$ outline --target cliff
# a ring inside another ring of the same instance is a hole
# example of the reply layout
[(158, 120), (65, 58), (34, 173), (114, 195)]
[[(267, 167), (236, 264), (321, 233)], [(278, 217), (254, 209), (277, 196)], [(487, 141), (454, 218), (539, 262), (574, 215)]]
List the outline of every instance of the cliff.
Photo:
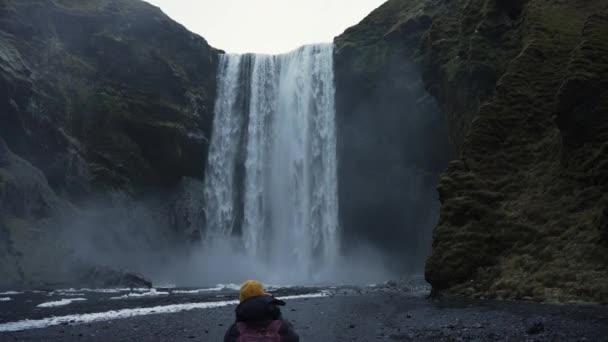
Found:
[(102, 188), (169, 184), (174, 184), (183, 176), (202, 177), (205, 158), (195, 159), (193, 155), (205, 156), (213, 109), (217, 53), (205, 41), (171, 20), (158, 9), (141, 1), (90, 0), (86, 1), (30, 1), (4, 1), (0, 10), (3, 96), (0, 134), (15, 153), (24, 156), (45, 173), (53, 187), (75, 196), (87, 191), (90, 185)]
[(339, 49), (358, 49), (354, 60), (373, 61), (388, 52), (406, 48), (415, 50), (410, 59), (418, 64), (426, 90), (439, 102), (452, 145), (457, 149), (458, 156), (441, 175), (438, 188), (441, 205), (439, 222), (433, 233), (432, 252), (426, 263), (426, 277), (436, 294), (508, 299), (608, 301), (607, 187), (608, 165), (608, 122), (605, 115), (608, 101), (607, 64), (608, 8), (604, 1), (503, 1), (499, 0), (421, 1), (390, 0), (357, 26), (336, 39)]
[(416, 11), (412, 2), (398, 2), (388, 2), (335, 40), (335, 55), (336, 105), (338, 152), (339, 212), (346, 252), (361, 253), (361, 246), (368, 242), (386, 256), (385, 265), (398, 274), (422, 272), (423, 261), (429, 251), (432, 226), (436, 223), (439, 204), (435, 189), (439, 175), (454, 154), (449, 142), (447, 126), (437, 102), (425, 89), (420, 68), (416, 65), (416, 39), (430, 24), (428, 17), (416, 18), (412, 24), (412, 36), (394, 40), (384, 35), (401, 15)]
[[(0, 248), (10, 266), (2, 266), (8, 273), (3, 282), (39, 284), (50, 279), (32, 270), (27, 264), (32, 260), (83, 258), (74, 251), (74, 245), (84, 253), (95, 241), (99, 250), (106, 248), (120, 249), (124, 260), (136, 258), (128, 250), (146, 246), (153, 250), (180, 236), (190, 237), (198, 233), (191, 221), (201, 218), (186, 208), (192, 195), (184, 184), (201, 185), (199, 179), (203, 179), (215, 97), (215, 78), (219, 52), (208, 45), (206, 41), (173, 21), (157, 8), (139, 0), (9, 0), (0, 2), (0, 134), (3, 141), (0, 155), (7, 161), (0, 166)], [(96, 262), (102, 265), (112, 263), (95, 255)], [(38, 249), (45, 245), (57, 245), (44, 253)], [(128, 238), (141, 239), (135, 244), (126, 243)]]

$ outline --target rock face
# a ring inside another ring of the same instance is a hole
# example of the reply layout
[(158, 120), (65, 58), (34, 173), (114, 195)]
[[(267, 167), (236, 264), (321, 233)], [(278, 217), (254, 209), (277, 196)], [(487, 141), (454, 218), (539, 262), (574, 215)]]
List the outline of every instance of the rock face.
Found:
[[(215, 96), (215, 78), (219, 51), (210, 47), (205, 40), (171, 20), (157, 8), (139, 0), (8, 0), (0, 2), (0, 128), (2, 163), (0, 167), (0, 247), (3, 278), (0, 285), (46, 286), (65, 282), (66, 277), (53, 277), (38, 270), (46, 267), (42, 261), (59, 258), (89, 265), (94, 269), (116, 264), (102, 253), (94, 254), (91, 250), (116, 249), (117, 259), (127, 262), (145, 258), (136, 251), (143, 247), (158, 253), (176, 241), (188, 241), (198, 236), (192, 227), (202, 214), (191, 189), (185, 189), (184, 184), (202, 185)], [(33, 267), (37, 259), (41, 267)]]
[(608, 90), (606, 86), (607, 6), (600, 1), (579, 1), (547, 3), (540, 1), (531, 1), (513, 14), (497, 5), (480, 9), (476, 31), (459, 37), (461, 43), (480, 35), (483, 41), (510, 41), (512, 52), (489, 57), (477, 57), (471, 50), (465, 51), (454, 72), (455, 78), (469, 74), (468, 68), (481, 62), (495, 66), (492, 73), (498, 75), (492, 97), (482, 98), (462, 144), (461, 159), (452, 163), (440, 181), (439, 190), (442, 201), (441, 221), (435, 231), (432, 256), (427, 261), (427, 278), (437, 291), (470, 295), (490, 295), (505, 298), (528, 298), (559, 300), (581, 299), (607, 302), (608, 298), (608, 247), (602, 237), (607, 224), (603, 219), (607, 208), (606, 175), (608, 122), (605, 115)]
[(361, 253), (360, 241), (370, 241), (387, 256), (386, 264), (401, 274), (408, 272), (419, 272), (429, 251), (432, 227), (436, 224), (439, 203), (435, 189), (439, 174), (446, 167), (448, 159), (452, 154), (446, 125), (437, 103), (425, 90), (420, 69), (415, 62), (415, 42), (431, 23), (429, 17), (414, 18), (408, 25), (405, 38), (387, 35), (402, 4), (389, 2), (365, 19), (358, 25), (349, 29), (335, 40), (336, 47), (335, 62), (339, 180), (340, 219), (346, 248), (352, 248), (354, 253)]
[(213, 108), (217, 54), (205, 41), (171, 20), (158, 9), (141, 1), (127, 0), (88, 0), (22, 1), (10, 0), (0, 4), (0, 65), (2, 72), (2, 104), (0, 133), (14, 153), (22, 156), (44, 172), (53, 188), (75, 198), (98, 188), (136, 189), (143, 186), (174, 185), (184, 176), (202, 177)]
[(127, 271), (119, 271), (106, 267), (94, 267), (92, 268), (87, 268), (81, 273), (82, 277), (79, 282), (91, 288), (152, 288), (152, 283), (150, 280), (139, 274)]
[[(510, 1), (488, 0), (458, 1), (415, 1), (393, 0), (387, 2), (358, 27), (383, 37), (366, 45), (374, 47), (385, 46), (388, 39), (390, 51), (404, 46), (417, 50), (413, 58), (421, 68), (426, 89), (438, 100), (447, 122), (450, 140), (458, 150), (458, 156), (441, 176), (438, 187), (441, 202), (440, 219), (433, 236), (433, 251), (426, 264), (426, 278), (433, 285), (433, 293), (465, 296), (565, 301), (569, 300), (608, 301), (608, 245), (606, 241), (608, 202), (608, 120), (605, 115), (608, 111), (608, 5), (603, 1)], [(378, 49), (371, 52), (375, 57), (385, 55), (387, 50)]]
[(68, 214), (71, 208), (67, 202), (61, 200), (50, 187), (43, 174), (26, 161), (12, 153), (7, 147), (4, 141), (0, 138), (0, 266), (2, 273), (0, 280), (0, 288), (19, 286), (32, 279), (53, 279), (63, 271), (58, 267), (49, 268), (50, 264), (39, 262), (52, 255), (59, 257), (65, 257), (64, 253), (53, 253), (58, 243), (48, 235), (48, 227), (53, 224), (53, 217), (57, 218), (63, 213)]

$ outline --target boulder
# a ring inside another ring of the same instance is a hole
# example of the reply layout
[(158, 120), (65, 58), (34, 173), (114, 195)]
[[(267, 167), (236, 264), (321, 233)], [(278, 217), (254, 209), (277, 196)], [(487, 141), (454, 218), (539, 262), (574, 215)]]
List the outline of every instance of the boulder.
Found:
[(119, 270), (104, 266), (92, 266), (82, 270), (84, 271), (77, 280), (76, 283), (80, 284), (83, 286), (93, 288), (152, 288), (152, 282), (144, 276), (134, 272), (126, 270)]

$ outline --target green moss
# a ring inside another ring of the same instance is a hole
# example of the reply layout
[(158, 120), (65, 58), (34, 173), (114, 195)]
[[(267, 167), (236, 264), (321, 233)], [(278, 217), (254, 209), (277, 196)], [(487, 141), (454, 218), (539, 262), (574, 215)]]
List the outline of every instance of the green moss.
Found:
[(453, 81), (456, 77), (456, 76), (460, 69), (461, 63), (460, 63), (458, 58), (453, 58), (447, 63), (446, 67), (447, 77), (448, 81)]
[(0, 168), (0, 184), (14, 182), (14, 176), (7, 170), (3, 168)]
[(119, 94), (115, 93), (113, 89), (105, 88), (92, 97), (90, 104), (91, 109), (95, 112), (106, 115), (100, 115), (100, 119), (109, 121), (113, 117), (128, 117), (130, 114), (128, 103)]
[(36, 246), (36, 240), (33, 235), (30, 224), (25, 220), (18, 218), (4, 218), (2, 221), (2, 225), (7, 233), (10, 243), (12, 247), (17, 253), (21, 254), (25, 251), (30, 250)]
[[(420, 47), (419, 61), (426, 69), (424, 76), (427, 87), (442, 104), (450, 121), (451, 133), (460, 147), (466, 170), (450, 167), (442, 178), (438, 187), (442, 200), (441, 221), (434, 234), (433, 251), (426, 268), (427, 277), (434, 287), (448, 294), (490, 296), (505, 298), (570, 301), (575, 300), (607, 301), (608, 266), (601, 228), (605, 210), (602, 200), (603, 179), (608, 179), (601, 146), (605, 141), (605, 126), (585, 108), (573, 124), (573, 116), (565, 110), (564, 123), (557, 127), (554, 118), (560, 95), (567, 104), (586, 103), (600, 113), (602, 99), (587, 99), (580, 89), (585, 87), (594, 94), (595, 81), (608, 74), (602, 59), (607, 48), (605, 40), (593, 40), (608, 21), (608, 13), (597, 13), (599, 1), (578, 1), (549, 5), (545, 2), (531, 0), (520, 14), (508, 18), (489, 1), (454, 1), (436, 16)], [(590, 141), (582, 148), (564, 146), (556, 132), (562, 132), (566, 140), (573, 139), (568, 130), (591, 124), (591, 134), (584, 131), (572, 133)], [(562, 86), (568, 75), (581, 75), (572, 78), (572, 88)]]
[(91, 64), (76, 56), (65, 52), (62, 56), (62, 66), (66, 72), (73, 73), (78, 76), (90, 75), (96, 72), (96, 68)]
[(16, 218), (6, 218), (2, 221), (4, 226), (11, 235), (18, 235), (23, 234), (27, 231), (29, 226), (27, 222), (24, 220)]

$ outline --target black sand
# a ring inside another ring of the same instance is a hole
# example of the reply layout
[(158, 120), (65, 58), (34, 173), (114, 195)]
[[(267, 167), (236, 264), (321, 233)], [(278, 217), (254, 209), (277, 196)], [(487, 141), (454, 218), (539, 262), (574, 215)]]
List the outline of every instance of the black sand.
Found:
[[(415, 294), (395, 288), (361, 289), (334, 289), (332, 297), (290, 300), (283, 310), (284, 316), (292, 322), (300, 335), (302, 341), (374, 341), (378, 340), (397, 341), (608, 341), (608, 307), (592, 305), (561, 305), (509, 302), (456, 300), (432, 300), (421, 294)], [(195, 310), (186, 312), (151, 315), (96, 323), (76, 325), (69, 324), (41, 329), (0, 333), (0, 341), (222, 341), (223, 334), (233, 320), (234, 305), (220, 308)], [(36, 315), (60, 315), (79, 312), (100, 312), (108, 309), (108, 305), (142, 307), (207, 300), (211, 297), (177, 296), (120, 301), (112, 304), (102, 298), (61, 308), (57, 312), (39, 311)], [(4, 304), (2, 322), (22, 320), (23, 311), (11, 320), (6, 309), (9, 304)], [(231, 299), (228, 294), (214, 295), (215, 300)], [(285, 290), (280, 294), (289, 294), (290, 290)], [(300, 294), (304, 290), (292, 290)]]

